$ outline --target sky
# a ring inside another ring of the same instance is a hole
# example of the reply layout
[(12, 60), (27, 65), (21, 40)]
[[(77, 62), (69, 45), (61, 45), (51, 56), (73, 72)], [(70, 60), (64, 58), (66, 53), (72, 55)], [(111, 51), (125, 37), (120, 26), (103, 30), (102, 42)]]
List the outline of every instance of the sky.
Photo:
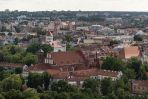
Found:
[(77, 11), (79, 10), (84, 11), (143, 11), (148, 12), (148, 8), (147, 3), (148, 5), (148, 0), (0, 0), (0, 11), (2, 11), (6, 9), (14, 10), (25, 11), (42, 11), (63, 10), (68, 11), (66, 10)]

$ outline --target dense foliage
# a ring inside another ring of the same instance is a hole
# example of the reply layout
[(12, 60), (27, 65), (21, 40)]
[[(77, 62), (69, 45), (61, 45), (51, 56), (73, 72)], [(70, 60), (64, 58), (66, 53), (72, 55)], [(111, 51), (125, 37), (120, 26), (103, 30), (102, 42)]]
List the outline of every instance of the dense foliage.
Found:
[(47, 52), (51, 52), (53, 49), (50, 45), (42, 44), (44, 45), (36, 44), (31, 44), (26, 48), (28, 49), (23, 49), (15, 45), (10, 45), (0, 46), (0, 62), (17, 63), (25, 64), (29, 66), (29, 65), (38, 63), (38, 61), (37, 52), (40, 50), (44, 50), (42, 51), (46, 54)]

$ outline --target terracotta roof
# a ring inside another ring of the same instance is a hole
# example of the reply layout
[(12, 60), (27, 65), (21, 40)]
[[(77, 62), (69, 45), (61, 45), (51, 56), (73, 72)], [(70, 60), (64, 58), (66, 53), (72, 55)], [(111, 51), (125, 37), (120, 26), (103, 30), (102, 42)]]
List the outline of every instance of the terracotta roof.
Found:
[(14, 68), (21, 67), (25, 66), (22, 64), (10, 63), (6, 63), (2, 62), (1, 64), (0, 62), (0, 67), (4, 67), (5, 69), (5, 67), (10, 68)]
[(142, 87), (148, 87), (148, 80), (132, 80), (132, 84), (134, 87), (134, 85)]
[(60, 73), (62, 71), (55, 69), (48, 69), (47, 72), (52, 75), (55, 75)]
[(30, 66), (28, 69), (28, 71), (32, 72), (30, 71), (47, 71), (51, 69), (53, 69), (53, 71), (56, 67), (51, 66), (48, 64), (37, 64), (33, 66)]
[(29, 67), (28, 70), (29, 72), (34, 71), (46, 71), (50, 74), (53, 75), (54, 80), (55, 79), (59, 79), (72, 80), (70, 81), (74, 80), (79, 81), (77, 80), (82, 80), (88, 78), (92, 76), (97, 76), (99, 75), (109, 77), (117, 77), (119, 72), (115, 71), (103, 70), (99, 70), (95, 68), (91, 69), (85, 69), (73, 71), (61, 71), (59, 67), (49, 66), (51, 65), (45, 64), (37, 64), (37, 65)]
[(69, 72), (60, 72), (56, 74), (53, 76), (55, 79), (65, 79), (69, 76)]
[(100, 75), (104, 76), (117, 77), (118, 73), (117, 71), (104, 70), (92, 69), (88, 69), (86, 70), (79, 70), (74, 72), (74, 75), (77, 76), (95, 76)]
[(118, 72), (116, 71), (103, 70), (93, 69), (88, 69), (84, 70), (79, 70), (72, 72), (60, 72), (54, 75), (53, 77), (56, 79), (67, 79), (71, 80), (76, 79), (85, 79), (90, 77), (91, 76), (98, 76), (98, 75), (110, 77), (117, 77), (118, 76)]
[(51, 56), (53, 60), (54, 64), (59, 65), (57, 66), (69, 65), (80, 64), (84, 64), (84, 60), (82, 56), (78, 53), (75, 51), (70, 51), (68, 52), (55, 52), (51, 53)]
[(85, 70), (79, 70), (74, 72), (73, 75), (76, 76), (83, 77), (88, 76), (97, 75), (97, 69), (87, 69)]
[(122, 58), (123, 58), (127, 59), (133, 57), (138, 57), (140, 55), (140, 51), (138, 47), (136, 46), (132, 46), (130, 47), (126, 47), (122, 49), (119, 53), (119, 57)]

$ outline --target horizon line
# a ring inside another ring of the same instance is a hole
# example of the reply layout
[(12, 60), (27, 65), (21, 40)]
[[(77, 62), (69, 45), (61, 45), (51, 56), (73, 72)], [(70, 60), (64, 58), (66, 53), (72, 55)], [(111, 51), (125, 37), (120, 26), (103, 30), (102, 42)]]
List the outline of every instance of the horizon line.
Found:
[(130, 10), (19, 10), (15, 9), (17, 10), (6, 9), (4, 10), (0, 10), (2, 12), (6, 12), (4, 11), (9, 10), (11, 12), (16, 11), (23, 12), (21, 11), (33, 12), (37, 12), (44, 11), (42, 12), (47, 11), (51, 12), (54, 11), (61, 12), (62, 11), (69, 12), (67, 11), (76, 12), (74, 11), (79, 12), (148, 12), (148, 11), (144, 11), (132, 10), (134, 11)]

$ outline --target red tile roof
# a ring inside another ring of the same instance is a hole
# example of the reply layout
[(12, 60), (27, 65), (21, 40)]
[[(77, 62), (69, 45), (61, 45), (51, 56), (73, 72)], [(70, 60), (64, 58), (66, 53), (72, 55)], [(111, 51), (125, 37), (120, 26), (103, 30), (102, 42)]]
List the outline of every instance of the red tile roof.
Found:
[(48, 64), (37, 64), (33, 66), (30, 66), (28, 69), (29, 72), (34, 71), (47, 71), (51, 69), (53, 70), (58, 68), (51, 66)]
[(69, 76), (69, 72), (60, 72), (56, 74), (53, 76), (55, 79), (65, 79)]
[(117, 77), (118, 73), (117, 71), (104, 70), (92, 69), (88, 69), (86, 70), (79, 70), (74, 72), (74, 75), (77, 76), (95, 76), (100, 75), (113, 77)]
[(5, 69), (5, 67), (10, 68), (14, 68), (21, 67), (21, 68), (25, 65), (21, 64), (11, 63), (7, 63), (1, 62), (0, 65), (0, 67), (4, 67)]
[(58, 65), (59, 66), (68, 65), (83, 64), (85, 63), (84, 59), (78, 52), (74, 51), (71, 51), (67, 52), (55, 52), (51, 53), (51, 56), (53, 60), (54, 64)]
[(47, 72), (52, 75), (55, 75), (60, 73), (62, 71), (55, 69), (49, 69), (45, 72)]
[(71, 79), (69, 78), (74, 79), (75, 79), (78, 78), (76, 79), (82, 78), (80, 79), (89, 78), (91, 76), (98, 76), (99, 75), (109, 77), (117, 77), (118, 76), (118, 72), (116, 71), (103, 70), (93, 69), (88, 69), (84, 70), (79, 70), (72, 72), (60, 72), (54, 75), (54, 78), (57, 79), (57, 78), (60, 79), (58, 78), (63, 79)]

